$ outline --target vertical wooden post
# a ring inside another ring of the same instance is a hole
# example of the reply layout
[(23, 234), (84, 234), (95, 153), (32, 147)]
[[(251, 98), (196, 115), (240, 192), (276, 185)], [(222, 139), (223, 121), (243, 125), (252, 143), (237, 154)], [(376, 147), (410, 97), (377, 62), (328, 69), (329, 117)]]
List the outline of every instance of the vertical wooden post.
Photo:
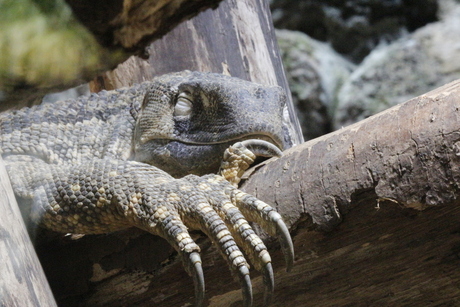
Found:
[(26, 306), (57, 306), (41, 266), (29, 237), (14, 195), (10, 183), (2, 158), (0, 157), (0, 306), (10, 307), (15, 306), (19, 307)]

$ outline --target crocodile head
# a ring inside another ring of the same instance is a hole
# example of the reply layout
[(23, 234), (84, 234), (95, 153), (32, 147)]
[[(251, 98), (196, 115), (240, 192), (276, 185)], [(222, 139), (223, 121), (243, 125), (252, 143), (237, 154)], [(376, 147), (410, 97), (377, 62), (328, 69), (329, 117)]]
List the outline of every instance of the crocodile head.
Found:
[(164, 170), (173, 176), (180, 177), (190, 174), (200, 175), (217, 172), (225, 149), (236, 142), (251, 139), (262, 140), (274, 145), (282, 150), (286, 147), (283, 132), (283, 113), (286, 97), (283, 90), (276, 86), (266, 86), (219, 74), (184, 71), (179, 73), (168, 74), (155, 79), (147, 93), (137, 116), (133, 147), (135, 160), (148, 163)]

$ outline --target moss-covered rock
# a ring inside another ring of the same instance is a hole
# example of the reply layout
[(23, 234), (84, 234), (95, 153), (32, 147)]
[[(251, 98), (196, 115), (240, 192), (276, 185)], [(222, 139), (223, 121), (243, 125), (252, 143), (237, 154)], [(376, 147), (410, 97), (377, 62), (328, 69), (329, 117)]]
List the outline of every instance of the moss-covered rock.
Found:
[(107, 67), (111, 62), (106, 53), (98, 44), (90, 33), (73, 18), (70, 8), (63, 1), (57, 0), (36, 1), (28, 0), (5, 0), (0, 2), (0, 90), (8, 91), (18, 86), (31, 85), (43, 87), (59, 84), (65, 84), (79, 78), (84, 78), (88, 73), (100, 70)]

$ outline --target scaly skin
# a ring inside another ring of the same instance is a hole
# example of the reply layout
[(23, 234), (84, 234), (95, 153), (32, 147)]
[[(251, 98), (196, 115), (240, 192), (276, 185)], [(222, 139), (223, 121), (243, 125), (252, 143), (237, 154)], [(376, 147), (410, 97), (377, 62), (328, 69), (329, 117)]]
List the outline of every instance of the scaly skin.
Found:
[[(293, 248), (289, 233), (280, 215), (268, 205), (236, 188), (241, 172), (253, 161), (253, 157), (242, 163), (231, 163), (248, 154), (278, 155), (283, 144), (282, 120), (283, 94), (277, 87), (267, 87), (220, 75), (185, 71), (180, 73), (166, 75), (133, 87), (25, 109), (0, 114), (0, 153), (4, 159), (17, 197), (33, 200), (30, 214), (33, 221), (47, 228), (61, 233), (92, 234), (108, 233), (134, 226), (165, 238), (180, 254), (186, 270), (194, 277), (197, 305), (203, 304), (204, 285), (199, 246), (191, 239), (188, 229), (202, 230), (217, 246), (241, 281), (246, 305), (252, 305), (252, 293), (249, 275), (249, 265), (242, 253), (242, 249), (256, 269), (263, 272), (266, 289), (266, 304), (273, 289), (273, 277), (270, 256), (263, 242), (254, 232), (248, 222), (252, 221), (261, 225), (269, 234), (280, 238), (289, 269), (293, 261)], [(224, 150), (237, 141), (243, 141), (229, 148), (232, 153), (222, 158)], [(221, 162), (223, 176), (215, 175)]]

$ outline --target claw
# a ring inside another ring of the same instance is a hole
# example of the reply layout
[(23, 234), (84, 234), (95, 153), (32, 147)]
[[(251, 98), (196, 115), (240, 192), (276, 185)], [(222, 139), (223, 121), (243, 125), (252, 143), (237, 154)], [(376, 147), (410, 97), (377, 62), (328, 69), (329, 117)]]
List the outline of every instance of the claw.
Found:
[(243, 145), (257, 156), (269, 157), (273, 157), (274, 156), (278, 157), (282, 156), (282, 151), (275, 145), (269, 142), (263, 140), (255, 139), (250, 139), (248, 140), (242, 141), (241, 144)]
[(252, 286), (249, 273), (249, 270), (247, 266), (240, 266), (239, 269), (239, 276), (241, 284), (242, 291), (243, 297), (243, 306), (248, 307), (252, 306), (253, 299), (252, 294)]
[(274, 278), (273, 271), (271, 263), (267, 263), (264, 268), (263, 275), (263, 282), (265, 287), (264, 296), (264, 306), (268, 306), (270, 303), (272, 299), (272, 295), (274, 290)]
[(294, 249), (292, 240), (288, 229), (286, 225), (279, 214), (278, 213), (276, 214), (280, 217), (276, 220), (277, 228), (276, 232), (279, 239), (284, 256), (286, 264), (286, 271), (289, 272), (292, 268), (294, 260)]
[(195, 288), (195, 299), (196, 303), (194, 304), (198, 307), (202, 307), (204, 299), (205, 289), (204, 277), (201, 262), (201, 258), (198, 252), (192, 252), (189, 257), (190, 262), (193, 273), (193, 277)]
[[(257, 223), (263, 227), (271, 236), (277, 236), (280, 242), (283, 252), (286, 264), (286, 270), (289, 272), (292, 268), (294, 260), (294, 249), (292, 240), (289, 231), (280, 214), (267, 204), (250, 195), (238, 190), (232, 190), (236, 193), (232, 196), (240, 210), (242, 210), (243, 215), (249, 217), (252, 215), (252, 219), (247, 219)], [(256, 214), (260, 215), (258, 218)]]

